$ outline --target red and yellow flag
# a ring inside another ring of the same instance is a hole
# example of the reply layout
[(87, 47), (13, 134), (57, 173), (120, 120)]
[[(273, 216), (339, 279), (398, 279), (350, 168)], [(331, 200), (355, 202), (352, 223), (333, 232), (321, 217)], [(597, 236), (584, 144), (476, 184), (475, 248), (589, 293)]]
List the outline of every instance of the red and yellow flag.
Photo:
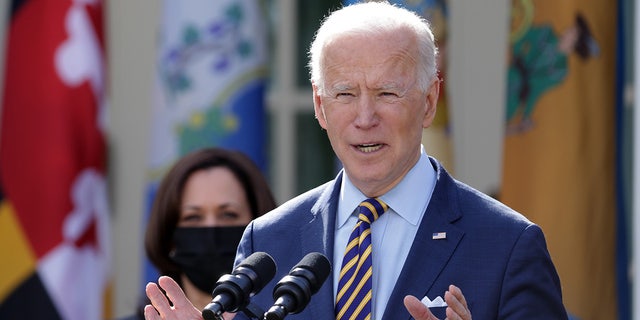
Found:
[(8, 36), (0, 131), (0, 252), (3, 258), (0, 264), (0, 319), (74, 319), (81, 320), (102, 319), (105, 315), (104, 301), (109, 279), (110, 260), (109, 219), (105, 180), (106, 160), (104, 135), (104, 49), (102, 9), (100, 0), (24, 0), (12, 2)]

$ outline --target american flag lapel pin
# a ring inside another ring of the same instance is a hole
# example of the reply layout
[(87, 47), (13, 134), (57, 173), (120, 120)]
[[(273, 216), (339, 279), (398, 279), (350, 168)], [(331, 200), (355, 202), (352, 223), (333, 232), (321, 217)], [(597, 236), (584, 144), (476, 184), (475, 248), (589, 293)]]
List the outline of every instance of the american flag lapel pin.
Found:
[(437, 232), (432, 234), (432, 239), (437, 240), (442, 239), (446, 239), (446, 232)]

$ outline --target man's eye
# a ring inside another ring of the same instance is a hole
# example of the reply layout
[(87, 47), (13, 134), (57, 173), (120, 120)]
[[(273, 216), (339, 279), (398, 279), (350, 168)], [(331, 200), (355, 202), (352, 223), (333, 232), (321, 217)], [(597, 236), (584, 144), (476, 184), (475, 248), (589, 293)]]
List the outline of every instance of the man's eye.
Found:
[(392, 92), (383, 92), (382, 91), (381, 96), (388, 97), (397, 97), (398, 95), (396, 93)]
[(339, 92), (341, 93), (337, 93), (336, 97), (352, 97), (353, 95), (352, 93), (344, 92)]

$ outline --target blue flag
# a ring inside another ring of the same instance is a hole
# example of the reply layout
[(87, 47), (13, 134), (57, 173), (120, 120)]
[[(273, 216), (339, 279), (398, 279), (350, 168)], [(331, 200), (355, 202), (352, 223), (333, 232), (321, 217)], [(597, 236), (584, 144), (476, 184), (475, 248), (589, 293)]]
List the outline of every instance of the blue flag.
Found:
[[(174, 162), (187, 153), (203, 147), (220, 147), (242, 151), (249, 156), (266, 174), (266, 124), (264, 103), (267, 68), (267, 30), (261, 4), (259, 0), (192, 0), (188, 1), (164, 1), (157, 48), (155, 88), (151, 125), (151, 138), (149, 154), (147, 203), (150, 208), (159, 181)], [(144, 282), (156, 280), (156, 274), (147, 269)]]

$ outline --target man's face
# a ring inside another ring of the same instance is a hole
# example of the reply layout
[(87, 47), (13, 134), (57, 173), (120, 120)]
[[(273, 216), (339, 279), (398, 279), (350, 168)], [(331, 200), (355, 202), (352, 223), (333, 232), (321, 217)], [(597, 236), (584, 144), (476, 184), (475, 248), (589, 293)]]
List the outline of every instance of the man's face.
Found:
[[(419, 157), (422, 129), (428, 127), (433, 120), (438, 94), (438, 84), (435, 80), (424, 93), (416, 84), (416, 60), (418, 56), (416, 42), (412, 37), (403, 37), (401, 32), (381, 36), (344, 36), (334, 41), (325, 48), (323, 62), (324, 84), (313, 84), (315, 113), (322, 128), (326, 129), (333, 148), (353, 183), (368, 197), (383, 195), (398, 183), (417, 161)], [(318, 85), (323, 85), (323, 93)]]

